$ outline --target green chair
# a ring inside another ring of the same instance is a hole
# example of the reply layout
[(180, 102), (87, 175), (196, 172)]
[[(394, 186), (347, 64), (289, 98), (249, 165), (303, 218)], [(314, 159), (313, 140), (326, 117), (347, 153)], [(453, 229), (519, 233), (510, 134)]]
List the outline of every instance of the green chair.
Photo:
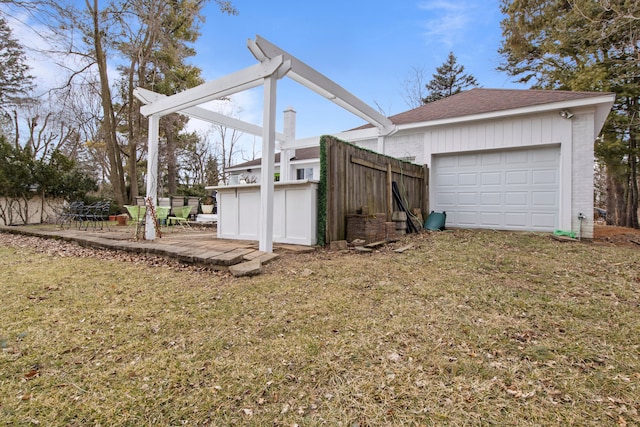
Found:
[(169, 214), (170, 208), (169, 206), (157, 206), (156, 209), (156, 218), (160, 226), (166, 226), (168, 222), (167, 218)]
[(169, 225), (179, 225), (185, 228), (190, 228), (188, 220), (189, 215), (193, 206), (184, 206), (177, 208), (173, 208), (173, 216), (168, 217)]
[(128, 213), (132, 220), (132, 224), (131, 225), (136, 227), (136, 239), (142, 234), (144, 234), (144, 230), (146, 210), (146, 206), (124, 205)]

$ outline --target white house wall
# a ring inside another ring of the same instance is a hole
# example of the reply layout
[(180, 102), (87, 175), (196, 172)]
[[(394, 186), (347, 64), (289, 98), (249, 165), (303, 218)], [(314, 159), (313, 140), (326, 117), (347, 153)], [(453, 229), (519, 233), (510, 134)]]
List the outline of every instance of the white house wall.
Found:
[[(561, 117), (557, 111), (473, 122), (434, 126), (426, 126), (419, 131), (412, 129), (385, 138), (383, 154), (398, 158), (416, 157), (413, 163), (432, 166), (433, 156), (438, 154), (510, 149), (560, 144), (560, 206), (558, 229), (579, 231), (580, 226), (578, 214), (583, 213), (587, 218), (582, 227), (582, 237), (593, 238), (593, 145), (595, 138), (594, 125), (594, 110), (590, 109), (575, 110), (573, 118), (569, 120)], [(379, 141), (373, 139), (356, 142), (361, 147), (376, 150)], [(430, 199), (435, 200), (434, 188), (430, 188)]]
[[(320, 166), (319, 159), (309, 159), (311, 160), (306, 160), (290, 163), (290, 167), (289, 176), (291, 181), (296, 181), (296, 169), (313, 168), (313, 178), (309, 179), (319, 180), (320, 176)], [(254, 183), (260, 183), (261, 173), (261, 166), (251, 166), (251, 173), (246, 170), (230, 170), (229, 173), (230, 177), (237, 177), (238, 181), (240, 175), (249, 176), (255, 179)], [(275, 173), (281, 173), (279, 162), (275, 166)], [(238, 184), (235, 180), (237, 178), (233, 178), (232, 184)]]

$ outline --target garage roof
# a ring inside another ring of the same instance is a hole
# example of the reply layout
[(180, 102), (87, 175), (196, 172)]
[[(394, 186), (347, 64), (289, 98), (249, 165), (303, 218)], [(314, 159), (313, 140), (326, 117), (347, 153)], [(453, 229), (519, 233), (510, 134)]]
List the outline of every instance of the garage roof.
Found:
[[(476, 88), (420, 106), (411, 110), (389, 117), (393, 123), (397, 125), (447, 119), (493, 112), (538, 106), (555, 103), (588, 99), (612, 94), (609, 93), (548, 90), (528, 90)], [(371, 125), (365, 125), (355, 129), (363, 129), (371, 127)]]

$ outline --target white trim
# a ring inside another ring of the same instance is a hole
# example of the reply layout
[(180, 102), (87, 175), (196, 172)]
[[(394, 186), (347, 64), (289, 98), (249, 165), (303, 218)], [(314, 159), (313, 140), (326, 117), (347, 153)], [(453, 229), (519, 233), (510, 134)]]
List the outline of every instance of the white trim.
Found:
[(153, 114), (165, 115), (183, 110), (187, 108), (201, 104), (259, 86), (263, 84), (265, 78), (274, 74), (282, 66), (288, 66), (280, 55), (279, 56), (246, 68), (237, 72), (230, 74), (216, 80), (210, 81), (195, 87), (173, 95), (158, 100), (145, 106), (141, 107), (140, 112), (146, 116)]
[(503, 119), (514, 116), (545, 112), (570, 108), (574, 108), (604, 104), (600, 107), (604, 110), (609, 111), (615, 100), (615, 94), (574, 100), (557, 102), (527, 107), (510, 109), (450, 118), (409, 123), (397, 125), (399, 131), (460, 123), (465, 122), (478, 121), (499, 118)]
[(290, 78), (317, 93), (377, 127), (381, 134), (387, 135), (395, 132), (395, 126), (389, 119), (331, 80), (295, 57), (257, 35), (255, 41), (249, 39), (248, 48), (259, 61), (280, 57), (291, 62), (291, 69), (288, 74)]

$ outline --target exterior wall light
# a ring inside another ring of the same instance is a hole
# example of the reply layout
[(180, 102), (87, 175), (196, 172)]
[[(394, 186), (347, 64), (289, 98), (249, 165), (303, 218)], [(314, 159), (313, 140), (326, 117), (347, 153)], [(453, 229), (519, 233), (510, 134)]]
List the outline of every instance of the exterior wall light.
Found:
[(574, 117), (574, 114), (570, 112), (567, 110), (561, 110), (559, 113), (561, 117), (565, 118), (566, 119), (570, 119)]

